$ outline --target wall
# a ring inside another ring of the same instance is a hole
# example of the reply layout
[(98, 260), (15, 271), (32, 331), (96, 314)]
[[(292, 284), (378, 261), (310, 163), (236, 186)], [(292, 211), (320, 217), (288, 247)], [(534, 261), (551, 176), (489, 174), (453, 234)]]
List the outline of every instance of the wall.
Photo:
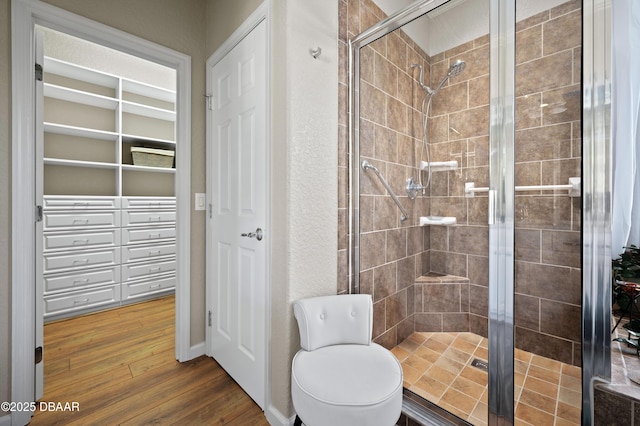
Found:
[[(336, 195), (337, 181), (337, 138), (338, 98), (336, 90), (326, 89), (337, 87), (338, 52), (337, 47), (338, 10), (336, 2), (285, 0), (272, 2), (272, 62), (271, 66), (272, 88), (272, 229), (272, 297), (271, 381), (272, 405), (285, 416), (293, 415), (290, 394), (290, 369), (292, 357), (299, 348), (298, 330), (292, 312), (291, 303), (299, 298), (337, 293), (337, 266), (335, 252), (337, 245)], [(309, 51), (318, 47), (322, 49), (321, 55), (315, 60)]]
[[(474, 182), (478, 188), (489, 184), (489, 36), (483, 36), (431, 56), (421, 55), (425, 63), (425, 83), (435, 88), (455, 60), (464, 59), (468, 65), (461, 75), (451, 78), (433, 99), (429, 122), (431, 161), (457, 161), (460, 167), (456, 171), (435, 172), (426, 197), (413, 202), (402, 196), (400, 200), (412, 214), (412, 223), (399, 225), (397, 209), (370, 172), (361, 176), (360, 218), (361, 222), (361, 291), (372, 294), (377, 305), (374, 317), (374, 332), (378, 342), (390, 348), (404, 338), (414, 325), (416, 331), (469, 331), (487, 335), (488, 283), (488, 256), (487, 195), (465, 198), (464, 182)], [(516, 185), (566, 184), (569, 177), (580, 176), (580, 2), (571, 1), (521, 21), (517, 26), (516, 111)], [(581, 334), (580, 239), (580, 198), (570, 198), (563, 193), (519, 192), (516, 198), (516, 347), (579, 366)], [(412, 49), (410, 38), (398, 45), (400, 38), (394, 33), (361, 50), (361, 157), (373, 160), (399, 196), (404, 193), (403, 185), (406, 178), (414, 174), (419, 153), (411, 153), (411, 137), (414, 144), (421, 136), (419, 113), (421, 98), (416, 92), (409, 68)], [(367, 0), (341, 2), (341, 36), (353, 37), (386, 16)], [(346, 121), (340, 120), (340, 241), (338, 252), (342, 290), (346, 287), (347, 186)], [(416, 228), (415, 216), (455, 216), (458, 224), (452, 227), (434, 226)], [(407, 278), (429, 272), (459, 278), (434, 279), (414, 285)], [(341, 108), (346, 112), (348, 89), (345, 70), (340, 73)], [(420, 238), (424, 239), (424, 253), (419, 252)], [(341, 52), (347, 58), (346, 44)]]
[(11, 295), (10, 291), (11, 273), (11, 169), (11, 77), (11, 61), (9, 60), (11, 48), (11, 27), (10, 23), (11, 9), (9, 0), (0, 0), (0, 76), (6, 76), (0, 80), (0, 401), (10, 401), (11, 376), (10, 371), (11, 338), (10, 334), (11, 326)]

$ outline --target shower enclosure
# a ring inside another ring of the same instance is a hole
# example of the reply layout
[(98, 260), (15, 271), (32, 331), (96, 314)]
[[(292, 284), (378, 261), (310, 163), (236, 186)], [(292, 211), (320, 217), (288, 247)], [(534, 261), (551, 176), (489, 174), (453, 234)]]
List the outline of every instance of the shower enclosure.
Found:
[(471, 423), (588, 424), (591, 417), (591, 378), (608, 376), (609, 327), (607, 290), (608, 163), (605, 146), (593, 142), (601, 135), (604, 99), (593, 87), (598, 28), (592, 27), (600, 2), (501, 0), (428, 0), (415, 2), (400, 11), (383, 9), (388, 2), (371, 0), (347, 1), (340, 11), (352, 34), (349, 43), (349, 263), (350, 291), (371, 294), (374, 301), (374, 340), (393, 351), (404, 365), (406, 414), (417, 419), (432, 416)]

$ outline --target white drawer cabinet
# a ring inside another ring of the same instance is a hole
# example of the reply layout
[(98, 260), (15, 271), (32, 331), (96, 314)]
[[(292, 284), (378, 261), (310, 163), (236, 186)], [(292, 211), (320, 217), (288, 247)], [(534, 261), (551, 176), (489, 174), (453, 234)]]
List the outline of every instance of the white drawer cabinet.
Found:
[(166, 294), (174, 291), (176, 279), (175, 212), (175, 197), (90, 197), (44, 196), (42, 277), (44, 285), (45, 320), (62, 318)]
[(168, 240), (175, 239), (176, 236), (175, 227), (157, 227), (153, 228), (122, 228), (122, 245), (140, 243), (153, 243)]
[(135, 263), (123, 264), (122, 267), (122, 280), (124, 281), (136, 279), (141, 279), (141, 278), (159, 274), (163, 274), (175, 271), (176, 263), (174, 258), (170, 260), (166, 260), (154, 262)]
[(86, 232), (51, 232), (44, 235), (43, 247), (45, 251), (63, 249), (89, 249), (102, 246), (120, 246), (120, 229), (112, 228), (114, 229), (106, 229), (98, 231)]
[(152, 260), (169, 256), (175, 256), (176, 252), (176, 246), (174, 242), (169, 244), (157, 245), (129, 246), (123, 247), (122, 252), (122, 262), (125, 263), (136, 261)]
[(112, 306), (118, 304), (120, 300), (121, 289), (119, 284), (107, 286), (78, 292), (59, 294), (57, 295), (45, 296), (44, 301), (45, 318), (55, 316), (60, 317), (64, 314), (77, 313), (101, 306)]
[(120, 264), (120, 247), (115, 247), (101, 250), (81, 250), (60, 252), (48, 253), (44, 254), (44, 274), (61, 271), (74, 269), (103, 266), (114, 266)]
[(44, 216), (44, 230), (81, 229), (86, 228), (109, 227), (120, 227), (120, 211), (114, 210), (115, 211), (77, 212), (61, 212), (53, 211), (51, 212), (45, 211)]
[(122, 215), (122, 227), (135, 226), (147, 226), (152, 225), (165, 226), (169, 224), (175, 224), (176, 216), (175, 210), (170, 211), (170, 210), (163, 211), (155, 210), (147, 211), (123, 210)]
[(77, 290), (102, 285), (111, 285), (120, 283), (120, 266), (116, 266), (109, 268), (86, 270), (76, 272), (57, 274), (46, 274), (44, 277), (44, 290), (46, 294), (63, 291)]
[(116, 210), (120, 209), (121, 201), (120, 197), (79, 197), (57, 196), (46, 196), (43, 201), (43, 209), (48, 210)]
[(133, 281), (122, 284), (122, 301), (131, 301), (142, 298), (151, 296), (160, 293), (167, 293), (175, 290), (176, 279), (174, 274), (171, 275), (159, 277), (150, 280), (148, 279)]

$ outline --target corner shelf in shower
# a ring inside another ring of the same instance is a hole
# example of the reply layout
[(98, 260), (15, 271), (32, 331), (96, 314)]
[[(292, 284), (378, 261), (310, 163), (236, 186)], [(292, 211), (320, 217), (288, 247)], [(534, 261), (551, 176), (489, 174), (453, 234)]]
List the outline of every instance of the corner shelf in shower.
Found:
[(420, 226), (433, 225), (449, 226), (454, 225), (458, 222), (457, 221), (456, 217), (431, 216), (430, 216), (420, 217)]
[(458, 166), (458, 162), (455, 160), (451, 161), (435, 162), (430, 162), (420, 161), (420, 170), (428, 170), (430, 165), (431, 171), (432, 172), (445, 171), (456, 170)]

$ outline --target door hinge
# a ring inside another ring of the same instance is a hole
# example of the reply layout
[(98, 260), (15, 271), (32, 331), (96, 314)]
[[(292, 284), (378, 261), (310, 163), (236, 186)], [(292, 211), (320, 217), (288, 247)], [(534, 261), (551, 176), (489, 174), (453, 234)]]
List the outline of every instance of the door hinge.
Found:
[(43, 219), (43, 209), (41, 205), (36, 205), (35, 208), (35, 222), (41, 222)]
[(35, 63), (35, 79), (38, 81), (43, 81), (43, 68), (41, 64)]
[(213, 95), (207, 95), (209, 94), (205, 95), (204, 95), (207, 101), (207, 107), (209, 110), (213, 110)]
[(212, 218), (212, 204), (210, 204), (212, 203), (208, 204), (209, 216), (209, 218)]
[(40, 364), (38, 363), (42, 362), (43, 356), (43, 348), (44, 347), (40, 346), (36, 348), (35, 349), (35, 364)]
[(210, 309), (208, 312), (208, 326), (212, 326), (212, 313)]

